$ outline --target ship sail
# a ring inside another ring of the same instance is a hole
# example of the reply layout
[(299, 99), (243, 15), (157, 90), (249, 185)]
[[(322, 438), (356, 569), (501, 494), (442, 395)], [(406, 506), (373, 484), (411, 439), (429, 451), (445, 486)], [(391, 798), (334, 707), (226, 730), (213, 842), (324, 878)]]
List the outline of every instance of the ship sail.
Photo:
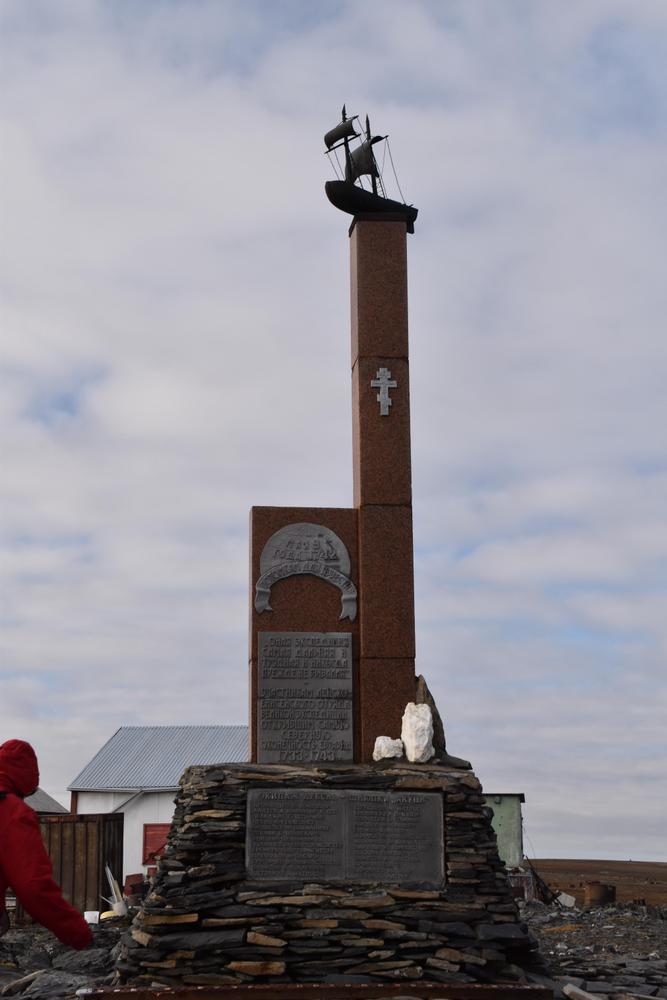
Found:
[(324, 139), (325, 144), (328, 150), (340, 141), (346, 138), (355, 138), (359, 135), (355, 130), (354, 123), (354, 119), (349, 119), (343, 121), (338, 125), (325, 134)]
[(346, 165), (346, 180), (353, 182), (363, 175), (369, 175), (377, 178), (379, 174), (372, 149), (372, 145), (384, 138), (380, 136), (375, 136), (370, 139), (363, 142), (356, 148), (350, 151), (349, 159)]

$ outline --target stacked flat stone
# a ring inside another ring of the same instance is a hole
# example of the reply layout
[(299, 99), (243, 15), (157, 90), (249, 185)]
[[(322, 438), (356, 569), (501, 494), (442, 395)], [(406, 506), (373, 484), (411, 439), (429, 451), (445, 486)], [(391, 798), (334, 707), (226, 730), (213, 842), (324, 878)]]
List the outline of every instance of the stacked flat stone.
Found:
[[(150, 892), (122, 946), (117, 968), (123, 981), (191, 985), (262, 982), (373, 982), (420, 979), (461, 983), (509, 981), (516, 976), (511, 967), (533, 945), (512, 898), (478, 780), (471, 771), (447, 766), (386, 762), (376, 765), (334, 765), (292, 766), (247, 764), (190, 767), (182, 777), (167, 848)], [(246, 879), (245, 848), (246, 797), (249, 789), (348, 789), (443, 792), (446, 882), (440, 891), (411, 885), (282, 882), (258, 883)]]

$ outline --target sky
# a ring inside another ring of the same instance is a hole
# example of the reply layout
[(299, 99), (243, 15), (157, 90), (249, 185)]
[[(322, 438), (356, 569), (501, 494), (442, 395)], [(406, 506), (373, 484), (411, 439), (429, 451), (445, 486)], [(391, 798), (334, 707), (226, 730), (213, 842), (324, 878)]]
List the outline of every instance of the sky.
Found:
[(415, 232), (408, 238), (417, 657), (444, 719), (449, 752), (470, 759), (487, 792), (523, 792), (527, 855), (667, 861), (667, 429), (665, 317), (667, 313), (667, 4), (658, 0), (163, 0), (0, 0), (1, 495), (0, 736), (33, 741), (41, 761), (43, 788), (67, 803), (66, 786), (120, 725), (239, 723), (247, 720), (248, 516), (251, 505), (351, 506), (352, 494), (348, 218), (328, 204), (322, 186), (332, 175), (321, 136), (338, 122), (342, 103), (389, 137), (402, 191), (420, 209)]

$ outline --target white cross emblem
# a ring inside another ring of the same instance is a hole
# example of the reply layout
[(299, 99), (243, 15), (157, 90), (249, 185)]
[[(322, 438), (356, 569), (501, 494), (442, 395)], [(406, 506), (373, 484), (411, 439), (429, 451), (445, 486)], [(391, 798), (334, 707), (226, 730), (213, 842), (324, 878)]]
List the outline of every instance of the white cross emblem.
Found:
[(384, 367), (378, 369), (375, 378), (371, 380), (370, 385), (374, 388), (379, 388), (376, 398), (380, 405), (380, 416), (388, 416), (392, 401), (389, 395), (389, 388), (397, 388), (397, 381), (392, 379), (390, 370)]

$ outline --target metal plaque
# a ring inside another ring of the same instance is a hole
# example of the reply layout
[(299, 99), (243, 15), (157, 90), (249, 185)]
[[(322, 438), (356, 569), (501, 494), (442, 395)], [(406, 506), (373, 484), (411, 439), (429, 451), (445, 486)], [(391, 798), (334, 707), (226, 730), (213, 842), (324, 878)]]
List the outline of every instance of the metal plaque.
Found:
[(272, 610), (270, 603), (271, 588), (277, 581), (294, 575), (305, 574), (315, 575), (340, 588), (342, 605), (340, 619), (355, 620), (357, 612), (357, 590), (350, 578), (350, 558), (344, 543), (332, 530), (320, 525), (308, 523), (294, 523), (281, 528), (270, 537), (263, 549), (260, 558), (260, 577), (256, 583), (255, 610), (259, 613)]
[(349, 882), (416, 883), (439, 887), (444, 883), (444, 831), (442, 794), (436, 793), (297, 789), (253, 789), (248, 792), (246, 831), (246, 878), (264, 881), (345, 881)]
[(257, 730), (257, 758), (260, 763), (276, 763), (331, 761), (351, 761), (353, 757), (353, 710), (352, 637), (349, 633), (273, 632), (258, 632)]

